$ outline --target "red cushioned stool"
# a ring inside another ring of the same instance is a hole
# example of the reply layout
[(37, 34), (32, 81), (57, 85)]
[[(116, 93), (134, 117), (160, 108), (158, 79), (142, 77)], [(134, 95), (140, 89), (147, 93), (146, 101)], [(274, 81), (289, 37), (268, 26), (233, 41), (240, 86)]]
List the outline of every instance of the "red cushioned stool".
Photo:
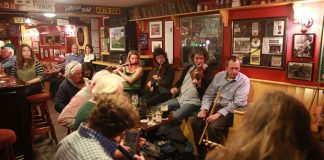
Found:
[[(50, 131), (52, 137), (57, 145), (57, 143), (58, 143), (54, 128), (50, 115), (47, 104), (47, 101), (50, 100), (50, 95), (47, 93), (39, 93), (27, 97), (26, 100), (31, 104), (32, 118), (32, 138), (34, 139), (36, 134), (42, 134), (46, 133), (47, 135)], [(39, 113), (38, 111), (38, 106), (40, 111)]]
[(9, 129), (0, 129), (0, 159), (3, 160), (14, 160), (15, 158), (12, 148), (12, 146), (16, 141), (16, 136), (15, 132)]

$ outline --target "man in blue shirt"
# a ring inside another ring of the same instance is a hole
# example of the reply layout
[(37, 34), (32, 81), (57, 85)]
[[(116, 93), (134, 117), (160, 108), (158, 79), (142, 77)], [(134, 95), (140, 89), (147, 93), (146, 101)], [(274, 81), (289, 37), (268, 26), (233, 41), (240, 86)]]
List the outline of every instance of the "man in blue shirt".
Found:
[[(205, 147), (202, 145), (199, 146), (198, 143), (202, 133), (203, 126), (205, 126), (204, 122), (210, 123), (207, 129), (208, 135), (209, 140), (218, 143), (222, 143), (226, 136), (229, 128), (233, 122), (233, 110), (243, 106), (247, 105), (247, 100), (250, 88), (250, 82), (248, 77), (240, 72), (240, 63), (239, 59), (235, 56), (230, 56), (226, 61), (225, 66), (226, 70), (216, 74), (213, 80), (210, 84), (203, 96), (202, 105), (196, 119), (192, 123), (192, 127), (194, 134), (195, 141), (198, 151), (199, 157), (204, 159), (206, 152)], [(214, 112), (207, 117), (207, 113), (211, 110), (211, 106), (214, 99), (217, 93), (220, 93), (219, 99), (215, 107)]]
[(79, 53), (78, 45), (77, 44), (73, 44), (71, 47), (72, 53), (67, 54), (66, 57), (65, 62), (65, 66), (71, 62), (74, 61), (78, 61), (76, 62), (82, 63), (84, 58), (84, 56)]

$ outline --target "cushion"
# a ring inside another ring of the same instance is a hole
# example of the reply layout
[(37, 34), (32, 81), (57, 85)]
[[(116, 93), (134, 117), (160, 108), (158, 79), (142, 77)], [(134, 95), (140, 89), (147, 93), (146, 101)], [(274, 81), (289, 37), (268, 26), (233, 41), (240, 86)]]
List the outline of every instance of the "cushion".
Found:
[(48, 93), (44, 93), (44, 92), (42, 93), (34, 94), (30, 96), (29, 96), (25, 99), (30, 103), (38, 103), (45, 102), (50, 99), (50, 95)]

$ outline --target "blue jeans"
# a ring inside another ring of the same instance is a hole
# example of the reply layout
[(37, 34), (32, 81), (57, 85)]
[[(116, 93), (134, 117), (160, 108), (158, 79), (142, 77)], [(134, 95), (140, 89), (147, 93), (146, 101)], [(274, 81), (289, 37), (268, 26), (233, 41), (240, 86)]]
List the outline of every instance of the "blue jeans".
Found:
[(180, 106), (179, 100), (178, 102), (177, 98), (173, 98), (161, 104), (167, 104), (168, 106), (168, 110), (171, 111), (176, 111), (173, 113), (173, 117), (181, 121), (182, 120), (193, 113), (194, 112), (198, 111), (200, 108), (200, 106), (199, 105), (189, 104), (181, 104)]

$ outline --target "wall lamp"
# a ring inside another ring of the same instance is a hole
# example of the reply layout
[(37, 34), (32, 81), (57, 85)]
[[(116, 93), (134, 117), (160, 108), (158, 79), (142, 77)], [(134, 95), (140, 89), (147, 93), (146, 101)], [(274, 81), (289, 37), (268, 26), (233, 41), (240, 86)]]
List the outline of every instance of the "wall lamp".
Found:
[(303, 6), (302, 3), (294, 3), (293, 9), (294, 11), (294, 22), (295, 24), (299, 24), (301, 27), (301, 31), (302, 33), (306, 33), (310, 28), (313, 24), (314, 23), (313, 21), (312, 14), (313, 16), (313, 11), (307, 7)]

